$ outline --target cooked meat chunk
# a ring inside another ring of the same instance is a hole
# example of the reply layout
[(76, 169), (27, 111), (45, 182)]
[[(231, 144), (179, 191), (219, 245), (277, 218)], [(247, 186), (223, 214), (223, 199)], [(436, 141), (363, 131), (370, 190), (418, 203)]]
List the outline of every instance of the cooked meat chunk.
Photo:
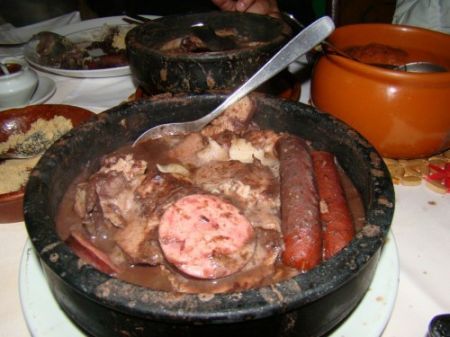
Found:
[(256, 204), (259, 199), (272, 199), (278, 197), (278, 191), (275, 187), (277, 182), (276, 179), (268, 168), (262, 165), (259, 161), (249, 164), (234, 160), (222, 162), (220, 161), (214, 161), (196, 169), (193, 173), (193, 183), (198, 186), (212, 193), (222, 193), (240, 201), (247, 206)]
[(226, 130), (233, 132), (237, 134), (246, 131), (249, 125), (255, 111), (255, 105), (252, 99), (247, 96), (240, 100), (224, 111), (224, 113), (215, 119), (207, 126), (200, 132), (204, 136), (211, 137), (220, 133)]
[(251, 164), (247, 164), (237, 161), (227, 161), (225, 162), (211, 162), (197, 169), (193, 174), (193, 183), (205, 190), (211, 193), (218, 194), (223, 194), (235, 202), (238, 207), (240, 207), (255, 227), (262, 227), (276, 230), (280, 230), (279, 209), (279, 193), (277, 180), (268, 168), (262, 165), (257, 161)]
[(134, 191), (145, 178), (146, 163), (143, 161), (134, 161), (130, 155), (124, 158), (112, 157), (105, 160), (105, 164), (92, 178), (104, 218), (109, 221), (112, 225), (122, 228), (126, 226), (129, 222), (133, 222), (140, 215), (139, 206), (134, 200)]
[(97, 197), (94, 185), (89, 183), (80, 183), (77, 187), (76, 191), (74, 207), (75, 212), (82, 218), (84, 218), (94, 210), (97, 201)]
[(143, 211), (146, 217), (152, 216), (153, 214), (159, 218), (165, 210), (170, 204), (183, 197), (190, 194), (196, 193), (199, 189), (192, 185), (190, 182), (183, 179), (179, 179), (172, 175), (162, 173), (151, 177), (147, 177), (137, 189), (136, 194), (142, 204)]
[(168, 151), (168, 156), (173, 159), (182, 163), (196, 165), (197, 161), (196, 153), (204, 148), (207, 144), (206, 139), (199, 133), (191, 133), (184, 138), (175, 146)]
[(163, 262), (162, 253), (157, 240), (157, 231), (156, 231), (159, 221), (157, 218), (152, 217), (145, 223), (134, 222), (129, 224), (124, 228), (117, 231), (114, 237), (115, 240), (120, 247), (127, 255), (133, 264), (142, 264), (157, 265)]

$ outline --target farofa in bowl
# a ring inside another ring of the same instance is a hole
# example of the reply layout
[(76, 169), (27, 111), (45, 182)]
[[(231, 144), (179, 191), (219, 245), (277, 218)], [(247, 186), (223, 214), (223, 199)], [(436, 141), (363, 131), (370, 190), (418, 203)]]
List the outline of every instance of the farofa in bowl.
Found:
[(77, 125), (91, 117), (93, 113), (85, 109), (68, 105), (51, 104), (29, 106), (24, 108), (12, 109), (0, 113), (0, 154), (6, 153), (12, 149), (17, 147), (21, 153), (31, 153), (35, 155), (27, 159), (10, 159), (0, 161), (0, 223), (21, 221), (23, 217), (22, 210), (22, 203), (24, 191), (30, 172), (39, 160), (42, 153), (64, 134)]

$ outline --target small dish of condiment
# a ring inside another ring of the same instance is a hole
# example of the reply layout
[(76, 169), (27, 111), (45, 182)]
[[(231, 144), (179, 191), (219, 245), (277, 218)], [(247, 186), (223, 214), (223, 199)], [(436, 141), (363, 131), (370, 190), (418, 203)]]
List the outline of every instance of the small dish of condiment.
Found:
[(36, 72), (30, 68), (29, 68), (27, 64), (19, 60), (13, 59), (1, 62), (0, 73), (0, 108), (13, 107), (28, 104), (37, 88), (39, 80)]
[(37, 154), (27, 159), (20, 159), (0, 160), (0, 223), (18, 222), (23, 220), (23, 212), (22, 207), (24, 191), (30, 172), (37, 162), (44, 151), (54, 142), (71, 129), (94, 115), (91, 111), (79, 107), (59, 104), (42, 104), (38, 105), (31, 105), (22, 108), (8, 109), (0, 113), (0, 154), (8, 152), (12, 148), (19, 148), (26, 152), (32, 152)]

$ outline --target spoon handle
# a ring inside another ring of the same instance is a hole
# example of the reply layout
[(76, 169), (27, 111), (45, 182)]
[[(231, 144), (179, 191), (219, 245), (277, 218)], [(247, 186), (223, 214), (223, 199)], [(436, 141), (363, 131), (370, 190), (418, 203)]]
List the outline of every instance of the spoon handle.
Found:
[(317, 20), (305, 28), (293, 38), (282, 48), (262, 67), (242, 85), (229, 96), (209, 114), (197, 121), (205, 125), (214, 119), (224, 111), (228, 107), (243, 97), (263, 83), (274, 76), (279, 73), (291, 63), (310, 50), (331, 34), (335, 27), (333, 22), (330, 17), (325, 16)]

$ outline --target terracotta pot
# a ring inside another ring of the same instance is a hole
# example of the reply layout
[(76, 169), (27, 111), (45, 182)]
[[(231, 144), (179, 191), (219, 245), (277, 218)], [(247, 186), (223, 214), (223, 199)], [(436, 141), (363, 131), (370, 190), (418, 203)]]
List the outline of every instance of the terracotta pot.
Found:
[(361, 137), (342, 123), (303, 104), (261, 96), (255, 97), (258, 109), (254, 119), (261, 127), (293, 133), (310, 140), (315, 148), (333, 152), (360, 192), (366, 209), (367, 223), (348, 247), (334, 257), (308, 272), (270, 286), (234, 293), (210, 295), (204, 294), (186, 294), (157, 291), (130, 284), (105, 274), (82, 262), (59, 237), (55, 229), (55, 215), (62, 197), (69, 185), (82, 171), (89, 160), (98, 161), (100, 157), (133, 140), (147, 128), (162, 123), (195, 119), (206, 113), (223, 100), (225, 96), (202, 95), (160, 99), (156, 98), (124, 104), (99, 115), (98, 120), (88, 122), (50, 148), (35, 168), (26, 189), (24, 204), (26, 226), (31, 240), (41, 261), (46, 278), (58, 303), (71, 319), (91, 336), (259, 336), (321, 336), (344, 319), (357, 305), (368, 289), (380, 256), (380, 251), (390, 226), (394, 208), (394, 191), (387, 169), (376, 151)]
[[(360, 63), (337, 55), (328, 54), (319, 59), (313, 70), (311, 89), (312, 102), (319, 109), (335, 116), (353, 127), (369, 140), (383, 156), (394, 158), (410, 158), (427, 157), (447, 149), (450, 145), (450, 72), (436, 73), (414, 73), (395, 71)], [(450, 70), (450, 35), (419, 28), (386, 24), (358, 24), (339, 27), (328, 39), (340, 49), (376, 43), (402, 49), (408, 53), (408, 61), (430, 61), (441, 65)]]

